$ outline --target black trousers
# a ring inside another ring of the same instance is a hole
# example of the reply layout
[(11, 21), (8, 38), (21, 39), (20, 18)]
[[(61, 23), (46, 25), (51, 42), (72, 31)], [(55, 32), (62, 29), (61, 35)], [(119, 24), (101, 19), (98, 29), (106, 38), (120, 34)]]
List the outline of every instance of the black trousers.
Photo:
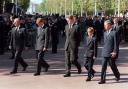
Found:
[(0, 55), (3, 55), (5, 51), (4, 49), (5, 45), (4, 47), (4, 43), (3, 39), (0, 39)]
[(15, 56), (15, 52), (16, 50), (12, 48), (11, 51), (11, 55), (12, 53), (11, 57), (14, 58)]
[(20, 64), (24, 67), (26, 67), (28, 65), (23, 59), (21, 55), (22, 55), (22, 50), (16, 50), (15, 53), (15, 58), (14, 67), (13, 71), (17, 72), (18, 66), (18, 64)]
[(104, 59), (102, 65), (101, 78), (101, 80), (105, 81), (106, 79), (106, 72), (107, 68), (107, 64), (108, 62), (113, 72), (115, 77), (118, 78), (120, 77), (120, 74), (117, 68), (115, 61), (115, 59), (113, 59), (110, 57), (104, 57)]
[(58, 43), (56, 43), (52, 42), (52, 53), (57, 53), (57, 47)]
[(93, 68), (94, 61), (93, 57), (85, 57), (85, 64), (84, 65), (85, 67), (88, 71), (88, 77), (91, 78), (91, 77), (94, 73), (95, 72)]
[(76, 69), (81, 69), (81, 65), (79, 64), (77, 60), (78, 58), (78, 48), (74, 50), (72, 50), (69, 46), (65, 52), (65, 61), (66, 73), (70, 73), (71, 68), (71, 64), (73, 64), (78, 68)]
[(40, 73), (41, 71), (41, 67), (46, 68), (50, 65), (45, 61), (43, 57), (44, 57), (44, 51), (42, 51), (36, 50), (36, 56), (38, 60), (37, 71), (37, 73)]

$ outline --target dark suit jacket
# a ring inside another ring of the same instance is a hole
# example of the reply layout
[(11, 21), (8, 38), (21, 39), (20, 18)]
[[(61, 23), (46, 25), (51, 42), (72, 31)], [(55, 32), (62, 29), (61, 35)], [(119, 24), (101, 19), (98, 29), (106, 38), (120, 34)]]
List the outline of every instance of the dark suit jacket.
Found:
[(113, 30), (116, 31), (117, 35), (118, 44), (119, 44), (121, 40), (121, 36), (123, 29), (124, 28), (120, 25), (115, 25), (117, 26), (113, 25)]
[(97, 42), (96, 37), (92, 37), (90, 40), (87, 36), (86, 42), (87, 40), (86, 48), (85, 57), (93, 57), (93, 56), (97, 57)]
[(109, 34), (108, 36), (106, 31), (105, 33), (104, 31), (104, 44), (102, 52), (102, 56), (105, 57), (111, 57), (111, 53), (114, 52), (118, 54), (119, 48), (117, 40), (116, 32), (112, 29), (110, 33)]
[(80, 44), (81, 38), (81, 32), (79, 26), (76, 24), (74, 24), (70, 30), (69, 25), (66, 25), (65, 29), (66, 39), (65, 45), (65, 49), (66, 51), (69, 46), (70, 46), (72, 50), (76, 49), (76, 47), (77, 49)]
[(15, 30), (16, 28), (17, 27), (13, 27), (11, 33), (11, 35), (10, 46), (14, 48), (12, 49), (19, 50), (23, 50), (25, 45), (26, 47), (28, 43), (28, 41), (27, 32), (25, 28), (21, 27), (19, 27), (19, 30)]
[(42, 26), (44, 27), (38, 27), (37, 30), (36, 39), (35, 50), (43, 50), (44, 46), (46, 48), (48, 48), (49, 36), (49, 30), (47, 26)]

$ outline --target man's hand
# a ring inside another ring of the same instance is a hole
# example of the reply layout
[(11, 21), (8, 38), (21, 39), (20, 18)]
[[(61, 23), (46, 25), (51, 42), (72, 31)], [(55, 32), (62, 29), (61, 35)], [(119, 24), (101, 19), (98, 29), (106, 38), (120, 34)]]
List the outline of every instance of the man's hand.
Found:
[(12, 49), (11, 45), (10, 47), (9, 45), (9, 49)]
[(43, 48), (44, 53), (46, 51), (48, 50), (45, 48)]
[(116, 58), (117, 54), (114, 52), (111, 53), (112, 57), (111, 55), (112, 58)]
[(96, 59), (95, 55), (94, 57), (93, 55), (93, 59)]

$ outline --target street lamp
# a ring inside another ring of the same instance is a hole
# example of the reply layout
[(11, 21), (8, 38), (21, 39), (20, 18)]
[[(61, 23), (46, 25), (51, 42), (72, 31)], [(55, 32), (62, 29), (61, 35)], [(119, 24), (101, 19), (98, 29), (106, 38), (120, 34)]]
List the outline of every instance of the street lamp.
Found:
[(3, 14), (5, 11), (5, 4), (6, 2), (4, 0), (3, 5)]
[(16, 0), (16, 15), (18, 15), (18, 1)]
[(73, 14), (74, 8), (74, 4), (73, 0), (72, 1), (72, 16)]
[(97, 13), (97, 5), (96, 0), (94, 0), (95, 6), (95, 16)]
[(66, 6), (67, 6), (66, 2), (67, 4), (67, 0), (65, 0), (65, 16), (67, 15), (67, 7)]
[(62, 15), (62, 0), (60, 3), (60, 15)]
[(118, 17), (120, 17), (120, 0), (118, 0)]
[(83, 4), (82, 0), (81, 1), (81, 16), (83, 16)]

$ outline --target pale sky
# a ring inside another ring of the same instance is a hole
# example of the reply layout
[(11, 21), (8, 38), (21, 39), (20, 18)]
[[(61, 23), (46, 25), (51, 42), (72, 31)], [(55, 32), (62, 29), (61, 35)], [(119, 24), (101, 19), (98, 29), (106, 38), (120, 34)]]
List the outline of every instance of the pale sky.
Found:
[(44, 0), (31, 0), (31, 2), (39, 4)]
[[(31, 0), (31, 3), (39, 4), (44, 0)], [(27, 12), (32, 13), (32, 7), (31, 5), (30, 5), (27, 11)], [(35, 8), (33, 8), (33, 9), (35, 12)]]

